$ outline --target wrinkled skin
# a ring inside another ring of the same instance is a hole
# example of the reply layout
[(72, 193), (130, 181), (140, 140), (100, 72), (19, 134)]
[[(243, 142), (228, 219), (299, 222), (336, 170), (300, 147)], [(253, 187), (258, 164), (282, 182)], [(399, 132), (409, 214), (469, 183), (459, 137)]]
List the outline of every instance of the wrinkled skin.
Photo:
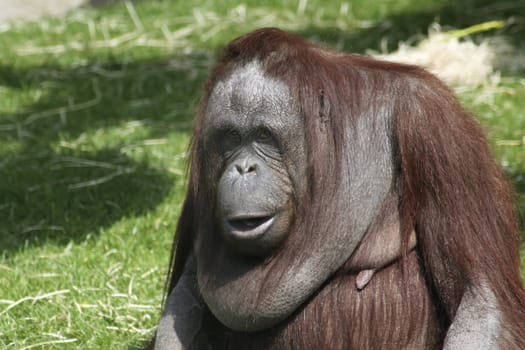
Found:
[(288, 140), (302, 140), (302, 130), (297, 113), (289, 101), (286, 87), (276, 82), (265, 82), (256, 78), (262, 74), (252, 67), (246, 71), (242, 71), (232, 79), (219, 83), (214, 90), (208, 106), (206, 128), (207, 142), (206, 147), (211, 157), (226, 165), (219, 180), (217, 198), (217, 223), (221, 228), (224, 238), (231, 247), (238, 252), (253, 256), (263, 256), (271, 252), (287, 236), (293, 217), (292, 199), (293, 188), (291, 175), (296, 182), (305, 180), (298, 178), (303, 170), (301, 164), (304, 160), (300, 157), (293, 163), (285, 155), (289, 152), (297, 153), (303, 147), (302, 143), (294, 144)]
[[(189, 259), (183, 276), (169, 297), (166, 308), (158, 328), (156, 349), (189, 349), (199, 329), (202, 315), (198, 308), (207, 307), (222, 324), (236, 331), (254, 331), (268, 329), (283, 321), (296, 310), (340, 268), (351, 259), (351, 268), (362, 272), (357, 288), (364, 289), (376, 270), (396, 259), (400, 253), (398, 216), (393, 214), (373, 232), (364, 236), (387, 201), (397, 198), (393, 186), (394, 180), (392, 138), (387, 111), (375, 110), (378, 115), (373, 133), (365, 122), (357, 122), (357, 129), (345, 136), (342, 189), (333, 199), (334, 206), (347, 209), (348, 213), (339, 226), (309, 238), (309, 254), (288, 266), (276, 286), (264, 284), (267, 271), (257, 258), (271, 257), (286, 240), (294, 220), (294, 201), (300, 201), (307, 188), (305, 144), (303, 121), (287, 86), (281, 81), (266, 76), (255, 62), (235, 70), (216, 84), (210, 96), (204, 120), (207, 164), (211, 165), (207, 181), (217, 181), (216, 209), (216, 224), (227, 248), (218, 250), (214, 257), (205, 256), (196, 244), (195, 258)], [(466, 292), (444, 347), (450, 350), (491, 348), (492, 340), (499, 336), (499, 315), (494, 300), (486, 290)], [(486, 338), (472, 339), (470, 332), (484, 331)], [(263, 287), (266, 291), (262, 300), (254, 297)], [(414, 233), (409, 242), (410, 250), (417, 245)]]

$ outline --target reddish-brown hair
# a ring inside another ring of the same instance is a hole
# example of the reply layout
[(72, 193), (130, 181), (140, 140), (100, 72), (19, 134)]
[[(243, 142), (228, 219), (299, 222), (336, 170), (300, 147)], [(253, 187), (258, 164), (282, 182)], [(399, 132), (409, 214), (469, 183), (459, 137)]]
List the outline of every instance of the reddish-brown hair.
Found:
[[(210, 314), (206, 322), (210, 334), (219, 333), (223, 348), (324, 348), (328, 349), (439, 348), (467, 286), (486, 286), (494, 293), (503, 318), (505, 348), (525, 349), (525, 297), (519, 271), (519, 234), (513, 205), (514, 196), (501, 170), (493, 159), (480, 126), (461, 106), (450, 90), (434, 76), (419, 67), (383, 62), (362, 56), (336, 52), (321, 48), (297, 36), (275, 29), (259, 29), (235, 40), (226, 47), (224, 57), (213, 71), (205, 87), (192, 142), (189, 187), (176, 232), (167, 287), (168, 293), (174, 288), (198, 235), (213, 232), (214, 185), (205, 182), (202, 132), (204, 112), (211, 91), (219, 79), (226, 76), (236, 68), (257, 60), (266, 73), (285, 82), (301, 110), (305, 132), (309, 191), (297, 202), (295, 231), (324, 233), (343, 213), (329, 201), (339, 185), (337, 180), (344, 151), (344, 133), (355, 125), (356, 118), (370, 118), (371, 129), (376, 109), (388, 110), (391, 116), (392, 142), (395, 150), (396, 180), (403, 241), (407, 244), (410, 234), (415, 227), (418, 243), (417, 253), (405, 254), (402, 260), (378, 272), (363, 292), (357, 292), (354, 287), (355, 277), (344, 267), (301, 309), (282, 325), (268, 331), (246, 335), (225, 330)], [(280, 264), (291, 263), (298, 255), (306, 254), (304, 235), (292, 234), (278, 254), (286, 255), (271, 267), (277, 280)], [(209, 242), (210, 251), (217, 246)]]

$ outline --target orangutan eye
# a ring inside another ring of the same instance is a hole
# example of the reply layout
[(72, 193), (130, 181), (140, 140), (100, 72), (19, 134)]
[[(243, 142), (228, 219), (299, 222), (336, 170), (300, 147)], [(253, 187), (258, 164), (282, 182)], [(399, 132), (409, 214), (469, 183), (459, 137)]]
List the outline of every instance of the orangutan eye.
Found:
[(226, 138), (238, 142), (236, 141), (240, 141), (240, 135), (239, 131), (238, 131), (234, 129), (228, 129), (225, 133)]
[(273, 136), (271, 132), (267, 129), (265, 128), (260, 128), (262, 129), (258, 129), (256, 133), (256, 137), (257, 141), (267, 143), (272, 141), (273, 140)]
[(230, 151), (236, 148), (241, 142), (241, 136), (239, 131), (235, 129), (226, 129), (222, 134), (221, 138), (220, 143), (222, 147), (223, 151)]

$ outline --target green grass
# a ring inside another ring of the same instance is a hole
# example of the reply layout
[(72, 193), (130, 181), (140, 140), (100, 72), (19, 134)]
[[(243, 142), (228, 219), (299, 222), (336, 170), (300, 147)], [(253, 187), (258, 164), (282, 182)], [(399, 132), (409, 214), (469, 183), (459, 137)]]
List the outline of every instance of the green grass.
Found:
[[(158, 320), (162, 289), (173, 232), (184, 194), (186, 152), (201, 88), (220, 46), (240, 34), (261, 26), (277, 26), (294, 31), (333, 48), (363, 52), (368, 49), (395, 48), (398, 42), (424, 34), (432, 21), (437, 20), (446, 27), (460, 28), (492, 19), (511, 19), (511, 24), (500, 31), (524, 52), (525, 8), (516, 1), (495, 5), (483, 0), (463, 2), (439, 0), (370, 1), (363, 0), (331, 5), (324, 0), (298, 1), (203, 1), (188, 2), (153, 1), (115, 4), (104, 8), (85, 8), (62, 19), (47, 19), (34, 23), (0, 24), (0, 349), (49, 349), (134, 349), (149, 337)], [(525, 72), (504, 72), (501, 84), (462, 91), (459, 97), (479, 116), (489, 135), (495, 154), (504, 166), (517, 190), (521, 216), (525, 215)]]

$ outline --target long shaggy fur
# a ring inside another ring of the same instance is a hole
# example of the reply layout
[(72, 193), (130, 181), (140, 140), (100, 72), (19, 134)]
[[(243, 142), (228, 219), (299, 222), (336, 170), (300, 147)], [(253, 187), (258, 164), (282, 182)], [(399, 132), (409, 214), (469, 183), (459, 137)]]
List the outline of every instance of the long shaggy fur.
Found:
[(339, 187), (338, 180), (345, 152), (343, 136), (356, 125), (357, 120), (365, 118), (370, 131), (374, 129), (374, 113), (387, 109), (391, 115), (392, 141), (395, 150), (396, 180), (402, 235), (405, 247), (415, 227), (418, 242), (417, 251), (404, 254), (401, 259), (379, 271), (365, 289), (359, 293), (355, 288), (355, 275), (344, 266), (294, 315), (278, 327), (264, 332), (244, 334), (227, 330), (209, 313), (204, 324), (201, 342), (219, 349), (382, 349), (386, 348), (439, 349), (467, 285), (488, 286), (495, 294), (502, 316), (506, 349), (525, 349), (525, 298), (519, 271), (519, 236), (513, 204), (514, 200), (510, 187), (491, 155), (480, 127), (460, 105), (449, 89), (433, 75), (418, 67), (379, 61), (361, 56), (330, 51), (311, 44), (303, 39), (276, 29), (261, 29), (234, 40), (226, 48), (223, 59), (215, 68), (206, 85), (192, 140), (189, 188), (175, 236), (167, 289), (168, 294), (176, 284), (188, 255), (196, 244), (202, 244), (212, 256), (217, 246), (212, 237), (216, 237), (213, 217), (214, 185), (205, 182), (203, 173), (208, 165), (204, 162), (202, 133), (204, 113), (210, 93), (217, 81), (237, 68), (256, 59), (268, 75), (282, 80), (289, 86), (304, 119), (309, 191), (301, 198), (296, 198), (296, 221), (290, 237), (276, 254), (281, 258), (267, 261), (272, 270), (268, 283), (279, 281), (281, 264), (290, 264), (299, 257), (308, 253), (304, 248), (310, 232), (326, 232), (346, 209), (335, 207), (330, 200)]

